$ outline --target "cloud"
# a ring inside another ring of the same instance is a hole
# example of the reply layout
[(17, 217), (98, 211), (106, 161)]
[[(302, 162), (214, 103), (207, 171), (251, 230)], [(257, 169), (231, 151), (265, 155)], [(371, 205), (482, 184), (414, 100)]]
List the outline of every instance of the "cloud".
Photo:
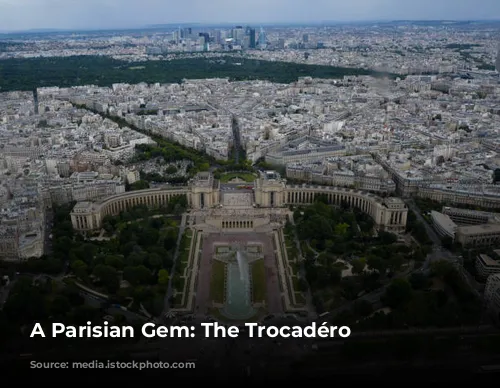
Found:
[(500, 19), (500, 0), (314, 0), (178, 0), (0, 0), (0, 27), (4, 30), (17, 30), (37, 28), (62, 28), (66, 29), (89, 28), (106, 28), (133, 27), (154, 24), (201, 22), (219, 23), (220, 22), (241, 23), (340, 21), (408, 19)]

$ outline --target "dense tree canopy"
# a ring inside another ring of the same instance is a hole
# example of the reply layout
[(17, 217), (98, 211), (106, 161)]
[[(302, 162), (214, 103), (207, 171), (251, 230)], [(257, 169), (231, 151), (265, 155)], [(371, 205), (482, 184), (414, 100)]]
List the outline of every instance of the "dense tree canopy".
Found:
[(184, 79), (221, 78), (227, 77), (233, 80), (244, 80), (261, 79), (279, 83), (288, 83), (296, 81), (298, 77), (311, 76), (318, 78), (341, 78), (346, 75), (382, 75), (373, 71), (359, 69), (269, 61), (232, 57), (228, 56), (215, 60), (208, 58), (188, 58), (166, 61), (146, 61), (132, 64), (102, 56), (75, 56), (60, 58), (7, 59), (0, 62), (0, 87), (1, 91), (22, 90), (32, 90), (37, 87), (54, 86), (65, 87), (92, 84), (102, 86), (110, 86), (114, 83), (124, 82), (133, 84), (142, 82), (153, 83), (180, 83)]

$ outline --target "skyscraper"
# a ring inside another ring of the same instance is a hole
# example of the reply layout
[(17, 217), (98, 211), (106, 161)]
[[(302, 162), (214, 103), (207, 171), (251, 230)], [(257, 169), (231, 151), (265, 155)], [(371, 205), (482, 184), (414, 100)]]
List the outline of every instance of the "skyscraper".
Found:
[(236, 26), (232, 31), (232, 37), (234, 40), (236, 44), (241, 44), (243, 40), (245, 35), (245, 31), (242, 26)]
[(199, 37), (203, 37), (204, 39), (204, 43), (206, 44), (210, 42), (210, 36), (209, 34), (204, 32), (200, 32), (199, 35)]
[(253, 28), (252, 27), (249, 31), (250, 40), (249, 41), (249, 47), (252, 49), (256, 48), (256, 30)]
[(183, 28), (181, 31), (181, 38), (186, 39), (191, 37), (192, 33), (192, 28)]
[(258, 40), (259, 46), (259, 48), (264, 49), (267, 47), (267, 39), (266, 34), (263, 28), (261, 26), (259, 37), (259, 42)]
[(496, 63), (496, 68), (497, 72), (500, 72), (500, 45), (499, 43), (498, 49)]
[(220, 30), (216, 30), (215, 33), (215, 41), (217, 44), (221, 44), (222, 42), (222, 32)]

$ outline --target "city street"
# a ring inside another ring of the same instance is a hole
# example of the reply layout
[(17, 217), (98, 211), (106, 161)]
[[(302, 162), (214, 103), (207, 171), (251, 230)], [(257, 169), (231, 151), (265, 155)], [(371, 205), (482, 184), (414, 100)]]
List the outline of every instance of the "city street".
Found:
[(462, 277), (467, 283), (472, 291), (480, 298), (480, 294), (478, 290), (479, 286), (475, 279), (473, 277), (463, 266), (459, 259), (448, 250), (442, 247), (441, 240), (431, 225), (423, 217), (420, 210), (416, 205), (413, 199), (407, 201), (408, 208), (415, 213), (417, 220), (423, 224), (429, 237), (433, 243), (433, 251), (427, 256), (423, 266), (421, 267), (420, 271), (427, 273), (430, 269), (432, 263), (439, 260), (445, 260), (453, 264), (459, 271)]

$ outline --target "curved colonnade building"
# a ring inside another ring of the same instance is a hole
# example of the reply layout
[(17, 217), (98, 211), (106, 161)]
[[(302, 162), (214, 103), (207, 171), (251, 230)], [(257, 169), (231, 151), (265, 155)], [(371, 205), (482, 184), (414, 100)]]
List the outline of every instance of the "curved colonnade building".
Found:
[[(318, 195), (324, 196), (330, 204), (339, 206), (343, 204), (358, 208), (372, 217), (378, 229), (396, 233), (405, 232), (408, 208), (400, 198), (381, 198), (373, 194), (358, 190), (326, 186), (306, 185), (288, 185), (276, 172), (265, 172), (254, 183), (253, 208), (249, 208), (247, 212), (258, 211), (268, 208), (281, 208), (289, 205), (312, 204)], [(160, 188), (134, 191), (112, 196), (98, 202), (80, 202), (76, 204), (71, 214), (72, 223), (75, 230), (83, 232), (95, 231), (101, 228), (103, 218), (108, 215), (116, 215), (125, 210), (138, 205), (146, 205), (150, 207), (156, 207), (165, 205), (175, 196), (186, 195), (190, 208), (198, 210), (221, 207), (221, 193), (220, 182), (214, 179), (211, 173), (199, 173), (186, 187), (173, 187), (167, 186)]]

